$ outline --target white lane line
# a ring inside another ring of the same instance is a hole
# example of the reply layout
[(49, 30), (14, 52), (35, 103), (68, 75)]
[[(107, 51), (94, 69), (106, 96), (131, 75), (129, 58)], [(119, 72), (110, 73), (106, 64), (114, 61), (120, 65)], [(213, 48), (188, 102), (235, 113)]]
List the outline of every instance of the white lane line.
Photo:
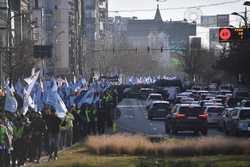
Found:
[(146, 106), (140, 105), (118, 105), (117, 108), (139, 108), (144, 107)]

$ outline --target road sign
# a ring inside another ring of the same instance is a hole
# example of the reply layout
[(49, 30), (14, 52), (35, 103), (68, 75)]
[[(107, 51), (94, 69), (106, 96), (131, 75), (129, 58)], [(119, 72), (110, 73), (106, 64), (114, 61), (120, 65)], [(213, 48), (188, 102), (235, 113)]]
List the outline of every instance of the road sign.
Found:
[(50, 45), (35, 45), (33, 48), (33, 54), (35, 58), (43, 58), (52, 57), (52, 46)]
[(232, 34), (231, 29), (227, 28), (224, 28), (220, 30), (219, 34), (220, 40), (225, 41), (231, 40), (232, 36)]

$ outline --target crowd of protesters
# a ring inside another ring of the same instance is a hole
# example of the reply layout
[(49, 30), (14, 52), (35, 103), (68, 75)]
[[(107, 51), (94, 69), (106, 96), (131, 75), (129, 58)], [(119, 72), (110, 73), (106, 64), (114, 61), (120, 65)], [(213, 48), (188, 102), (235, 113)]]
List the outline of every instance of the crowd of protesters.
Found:
[[(76, 105), (72, 105), (69, 109), (64, 120), (58, 118), (55, 110), (52, 106), (46, 105), (41, 112), (35, 112), (31, 109), (24, 115), (17, 112), (15, 114), (2, 110), (0, 113), (0, 167), (18, 166), (22, 166), (27, 162), (34, 162), (39, 163), (42, 154), (48, 154), (48, 160), (56, 160), (58, 155), (58, 150), (63, 148), (72, 146), (72, 144), (82, 140), (89, 135), (100, 135), (105, 133), (108, 129), (112, 129), (114, 118), (114, 109), (117, 103), (117, 95), (113, 89), (109, 89), (100, 96), (101, 97), (97, 104), (83, 104), (79, 109)], [(2, 96), (3, 100), (4, 96)]]

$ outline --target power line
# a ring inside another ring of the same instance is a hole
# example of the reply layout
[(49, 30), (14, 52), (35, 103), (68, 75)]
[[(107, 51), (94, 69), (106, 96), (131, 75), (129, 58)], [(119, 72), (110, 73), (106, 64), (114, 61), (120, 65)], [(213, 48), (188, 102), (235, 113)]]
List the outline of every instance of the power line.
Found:
[[(203, 5), (187, 6), (186, 7), (182, 6), (182, 7), (169, 8), (165, 8), (159, 9), (163, 11), (166, 10), (181, 10), (191, 8), (205, 8), (217, 6), (227, 5), (228, 4), (238, 3), (241, 1), (237, 0), (231, 0), (233, 1), (223, 2), (214, 3)], [(120, 10), (110, 11), (108, 12), (115, 13), (120, 13), (135, 12), (151, 12), (156, 10), (154, 9), (136, 9), (132, 10)]]

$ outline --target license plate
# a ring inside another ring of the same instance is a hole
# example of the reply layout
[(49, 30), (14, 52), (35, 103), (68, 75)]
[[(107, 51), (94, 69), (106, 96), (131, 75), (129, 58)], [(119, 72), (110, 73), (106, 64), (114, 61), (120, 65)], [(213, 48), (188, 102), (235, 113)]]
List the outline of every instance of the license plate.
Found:
[(188, 119), (194, 120), (198, 118), (196, 117), (188, 117)]

